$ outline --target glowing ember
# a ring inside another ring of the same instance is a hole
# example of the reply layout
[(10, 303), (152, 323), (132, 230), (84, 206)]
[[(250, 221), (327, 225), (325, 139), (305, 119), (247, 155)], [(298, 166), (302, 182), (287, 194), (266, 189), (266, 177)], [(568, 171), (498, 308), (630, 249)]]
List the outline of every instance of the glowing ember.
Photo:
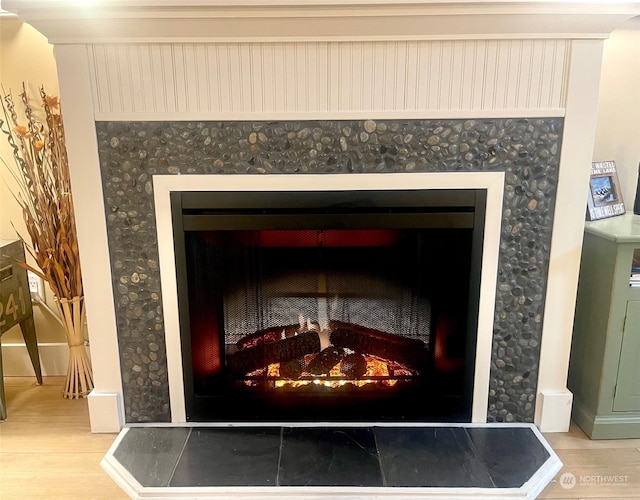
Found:
[[(280, 379), (279, 368), (279, 363), (269, 364), (267, 372), (268, 377), (275, 379), (274, 384), (276, 388), (286, 387), (293, 388), (314, 384), (326, 387), (335, 388), (349, 384), (355, 387), (362, 387), (369, 384), (375, 383), (390, 387), (396, 385), (398, 380), (384, 378), (390, 376), (389, 366), (387, 362), (376, 357), (367, 355), (365, 358), (367, 362), (367, 369), (364, 375), (358, 379), (349, 379), (340, 370), (340, 364), (333, 367), (328, 375), (313, 375), (307, 372), (303, 372), (300, 379), (296, 380)], [(407, 374), (410, 372), (402, 370)]]

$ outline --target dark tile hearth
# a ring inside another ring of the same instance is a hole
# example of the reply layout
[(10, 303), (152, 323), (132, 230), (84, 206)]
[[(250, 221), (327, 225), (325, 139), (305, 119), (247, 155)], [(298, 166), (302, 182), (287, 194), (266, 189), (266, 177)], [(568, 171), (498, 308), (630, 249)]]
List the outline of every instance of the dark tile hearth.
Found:
[(561, 464), (534, 426), (450, 425), (351, 425), (337, 424), (324, 426), (264, 426), (132, 427), (124, 430), (103, 462), (103, 467), (121, 484), (114, 475), (133, 477), (135, 484), (130, 487), (138, 493), (147, 488), (164, 488), (163, 497), (175, 491), (177, 497), (188, 492), (204, 498), (218, 488), (239, 487), (243, 491), (282, 488), (284, 498), (292, 487), (347, 488), (352, 492), (357, 488), (378, 488), (380, 492), (393, 493), (393, 488), (445, 489), (485, 489), (496, 494), (526, 488), (526, 495), (539, 491), (551, 480)]
[(379, 458), (377, 454), (375, 430), (371, 428), (342, 428), (338, 427), (326, 428), (283, 428), (279, 476), (278, 483), (282, 486), (383, 486), (383, 480), (380, 470)]
[[(275, 486), (278, 472), (278, 464), (281, 447), (281, 429), (276, 427), (270, 428), (256, 428), (193, 428), (186, 441), (182, 455), (178, 458), (175, 471), (168, 481), (169, 486)], [(147, 430), (143, 428), (138, 431), (144, 434)]]

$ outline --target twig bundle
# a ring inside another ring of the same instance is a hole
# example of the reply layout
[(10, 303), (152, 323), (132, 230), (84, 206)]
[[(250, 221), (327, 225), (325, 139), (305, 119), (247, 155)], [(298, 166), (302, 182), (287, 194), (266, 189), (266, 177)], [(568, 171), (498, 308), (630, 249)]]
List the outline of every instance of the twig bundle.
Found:
[[(0, 118), (0, 129), (6, 136), (12, 150), (15, 165), (11, 166), (1, 157), (2, 162), (19, 187), (13, 194), (22, 211), (23, 217), (30, 239), (31, 245), (20, 235), (27, 249), (39, 268), (24, 263), (24, 266), (47, 281), (58, 302), (59, 310), (66, 325), (67, 340), (71, 349), (68, 380), (75, 380), (71, 388), (65, 389), (65, 397), (75, 397), (86, 396), (93, 387), (90, 365), (84, 348), (77, 349), (83, 342), (82, 324), (76, 324), (75, 318), (66, 318), (65, 313), (71, 309), (60, 305), (72, 301), (81, 301), (80, 309), (72, 314), (79, 319), (84, 317), (83, 288), (65, 137), (60, 107), (57, 96), (47, 95), (43, 87), (38, 90), (44, 115), (30, 103), (24, 83), (20, 97), (24, 110), (24, 122), (20, 122), (12, 95), (3, 91), (2, 106), (4, 119)], [(83, 374), (79, 376), (71, 366), (81, 366)], [(87, 359), (77, 360), (78, 355)]]
[(31, 240), (27, 247), (40, 269), (30, 269), (48, 282), (53, 293), (58, 299), (82, 296), (83, 292), (73, 205), (71, 193), (68, 161), (62, 117), (57, 97), (47, 95), (41, 86), (40, 93), (45, 121), (38, 117), (29, 101), (25, 85), (20, 95), (24, 108), (26, 124), (20, 124), (11, 93), (3, 95), (4, 120), (0, 119), (0, 127), (6, 135), (12, 149), (17, 168), (7, 168), (20, 187), (14, 196), (21, 207), (25, 224)]

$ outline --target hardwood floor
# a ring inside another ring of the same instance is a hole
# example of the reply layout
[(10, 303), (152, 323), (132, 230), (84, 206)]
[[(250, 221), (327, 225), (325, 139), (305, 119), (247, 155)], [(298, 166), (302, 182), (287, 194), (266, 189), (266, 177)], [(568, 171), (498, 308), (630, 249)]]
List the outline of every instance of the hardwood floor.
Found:
[[(115, 438), (116, 434), (91, 434), (86, 400), (66, 400), (61, 397), (63, 378), (47, 377), (42, 386), (35, 385), (33, 378), (19, 378), (7, 377), (5, 381), (8, 419), (0, 423), (0, 500), (25, 499), (123, 499), (127, 497), (100, 468), (99, 463)], [(538, 498), (559, 499), (640, 499), (640, 439), (622, 440), (592, 441), (573, 424), (568, 433), (546, 434), (546, 438), (564, 463), (564, 468)]]
[(590, 440), (578, 426), (572, 423), (568, 433), (547, 433), (545, 437), (563, 463), (563, 468), (538, 498), (553, 499), (605, 499), (609, 500), (624, 499), (640, 500), (640, 439), (612, 440)]
[(30, 377), (4, 377), (8, 418), (0, 423), (0, 500), (27, 499), (108, 499), (115, 500), (128, 498), (100, 467), (99, 463), (115, 438), (117, 434), (92, 434), (90, 430), (87, 404), (87, 400), (68, 400), (62, 398), (63, 377), (45, 377), (42, 387), (35, 385), (35, 379)]

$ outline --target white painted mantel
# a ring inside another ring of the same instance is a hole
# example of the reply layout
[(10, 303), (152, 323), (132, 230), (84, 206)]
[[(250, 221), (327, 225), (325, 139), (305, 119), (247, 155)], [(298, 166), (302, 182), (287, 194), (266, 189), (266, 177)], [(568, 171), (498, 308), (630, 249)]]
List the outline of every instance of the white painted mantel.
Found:
[(95, 386), (89, 401), (92, 429), (96, 432), (114, 432), (123, 426), (122, 389), (108, 247), (94, 122), (105, 120), (265, 120), (279, 119), (561, 117), (565, 119), (540, 360), (535, 422), (543, 432), (568, 430), (572, 398), (566, 384), (586, 201), (589, 166), (592, 158), (603, 40), (620, 23), (640, 13), (640, 3), (624, 2), (537, 1), (319, 0), (104, 0), (83, 8), (76, 2), (56, 0), (3, 0), (3, 6), (46, 35), (55, 48), (71, 168), (84, 279)]

